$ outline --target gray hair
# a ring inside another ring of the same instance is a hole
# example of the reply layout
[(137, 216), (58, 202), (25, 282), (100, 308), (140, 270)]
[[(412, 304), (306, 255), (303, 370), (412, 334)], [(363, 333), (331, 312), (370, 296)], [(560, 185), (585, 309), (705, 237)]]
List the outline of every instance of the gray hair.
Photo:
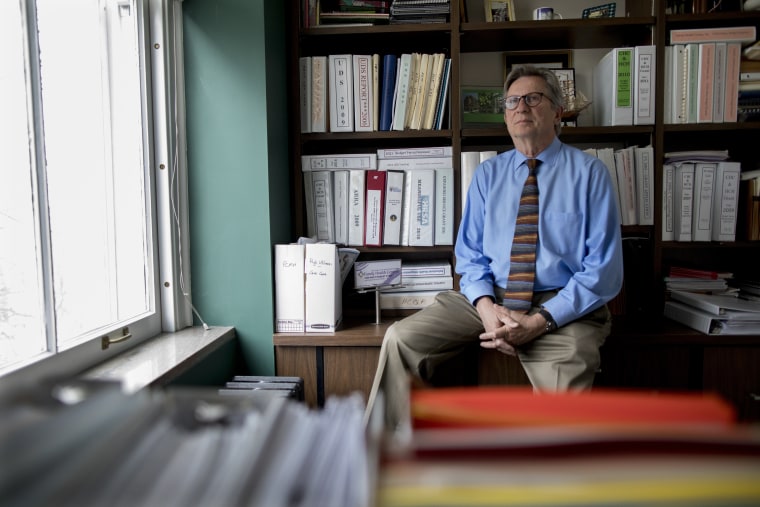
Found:
[[(544, 80), (547, 86), (548, 92), (546, 96), (556, 108), (565, 107), (563, 94), (558, 80), (555, 74), (550, 70), (529, 65), (519, 65), (512, 68), (506, 79), (503, 89), (504, 96), (506, 97), (508, 90), (515, 81), (523, 77), (538, 77)], [(556, 134), (559, 135), (561, 130), (561, 121), (555, 127)]]

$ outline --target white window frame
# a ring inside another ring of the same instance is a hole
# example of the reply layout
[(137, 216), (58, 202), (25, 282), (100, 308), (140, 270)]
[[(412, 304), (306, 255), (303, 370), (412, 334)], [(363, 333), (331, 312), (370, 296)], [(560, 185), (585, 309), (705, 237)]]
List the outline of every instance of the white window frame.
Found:
[[(139, 29), (144, 51), (141, 57), (142, 82), (149, 104), (144, 137), (149, 157), (150, 212), (152, 219), (155, 278), (154, 296), (156, 312), (150, 317), (129, 323), (130, 339), (104, 348), (101, 344), (102, 336), (61, 352), (56, 352), (55, 339), (48, 333), (49, 351), (42, 359), (0, 376), (0, 399), (10, 395), (20, 386), (46, 379), (68, 378), (126, 351), (164, 332), (174, 332), (193, 324), (192, 316), (188, 228), (187, 165), (186, 154), (182, 21), (181, 0), (137, 0), (138, 8), (147, 18)], [(34, 0), (18, 0), (23, 8), (30, 54), (38, 54), (35, 23)], [(34, 86), (33, 101), (40, 103), (38, 58), (34, 57), (30, 64)], [(38, 127), (40, 122), (39, 107), (35, 106), (34, 120)], [(40, 141), (35, 146), (38, 161), (43, 154)], [(107, 335), (114, 338), (122, 334), (120, 326)], [(43, 237), (43, 249), (49, 251), (49, 243)], [(48, 287), (46, 301), (53, 301)], [(41, 213), (43, 221), (47, 211), (43, 209)], [(38, 187), (44, 192), (44, 183)]]

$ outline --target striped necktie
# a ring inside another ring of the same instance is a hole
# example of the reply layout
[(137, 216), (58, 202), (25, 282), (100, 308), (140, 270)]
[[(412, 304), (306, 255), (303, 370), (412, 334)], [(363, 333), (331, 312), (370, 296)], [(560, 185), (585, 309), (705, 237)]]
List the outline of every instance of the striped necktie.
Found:
[(536, 246), (538, 235), (538, 189), (536, 175), (536, 167), (540, 161), (536, 159), (527, 159), (526, 163), (529, 169), (529, 174), (525, 182), (521, 195), (510, 259), (510, 269), (503, 301), (503, 305), (512, 310), (526, 312), (531, 308), (535, 275)]

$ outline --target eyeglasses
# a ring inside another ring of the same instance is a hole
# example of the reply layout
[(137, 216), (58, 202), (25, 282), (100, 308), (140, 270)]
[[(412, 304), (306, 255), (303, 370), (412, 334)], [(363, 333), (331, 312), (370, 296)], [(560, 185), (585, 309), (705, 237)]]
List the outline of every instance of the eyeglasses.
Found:
[(538, 106), (541, 102), (544, 94), (540, 92), (534, 92), (521, 96), (517, 95), (509, 96), (504, 99), (504, 104), (507, 110), (513, 110), (517, 108), (521, 99), (524, 99), (526, 105), (530, 107), (534, 107)]

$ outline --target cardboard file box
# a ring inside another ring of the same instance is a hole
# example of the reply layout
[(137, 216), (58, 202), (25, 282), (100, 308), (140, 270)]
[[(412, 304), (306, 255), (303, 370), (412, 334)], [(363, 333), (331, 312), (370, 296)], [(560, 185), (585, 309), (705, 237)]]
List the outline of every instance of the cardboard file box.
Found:
[(275, 248), (275, 332), (305, 332), (305, 305), (304, 294), (305, 272), (304, 268), (305, 252), (305, 246), (297, 244), (277, 244)]
[(341, 273), (337, 246), (333, 244), (317, 243), (305, 245), (305, 332), (333, 332), (338, 328), (342, 318)]

